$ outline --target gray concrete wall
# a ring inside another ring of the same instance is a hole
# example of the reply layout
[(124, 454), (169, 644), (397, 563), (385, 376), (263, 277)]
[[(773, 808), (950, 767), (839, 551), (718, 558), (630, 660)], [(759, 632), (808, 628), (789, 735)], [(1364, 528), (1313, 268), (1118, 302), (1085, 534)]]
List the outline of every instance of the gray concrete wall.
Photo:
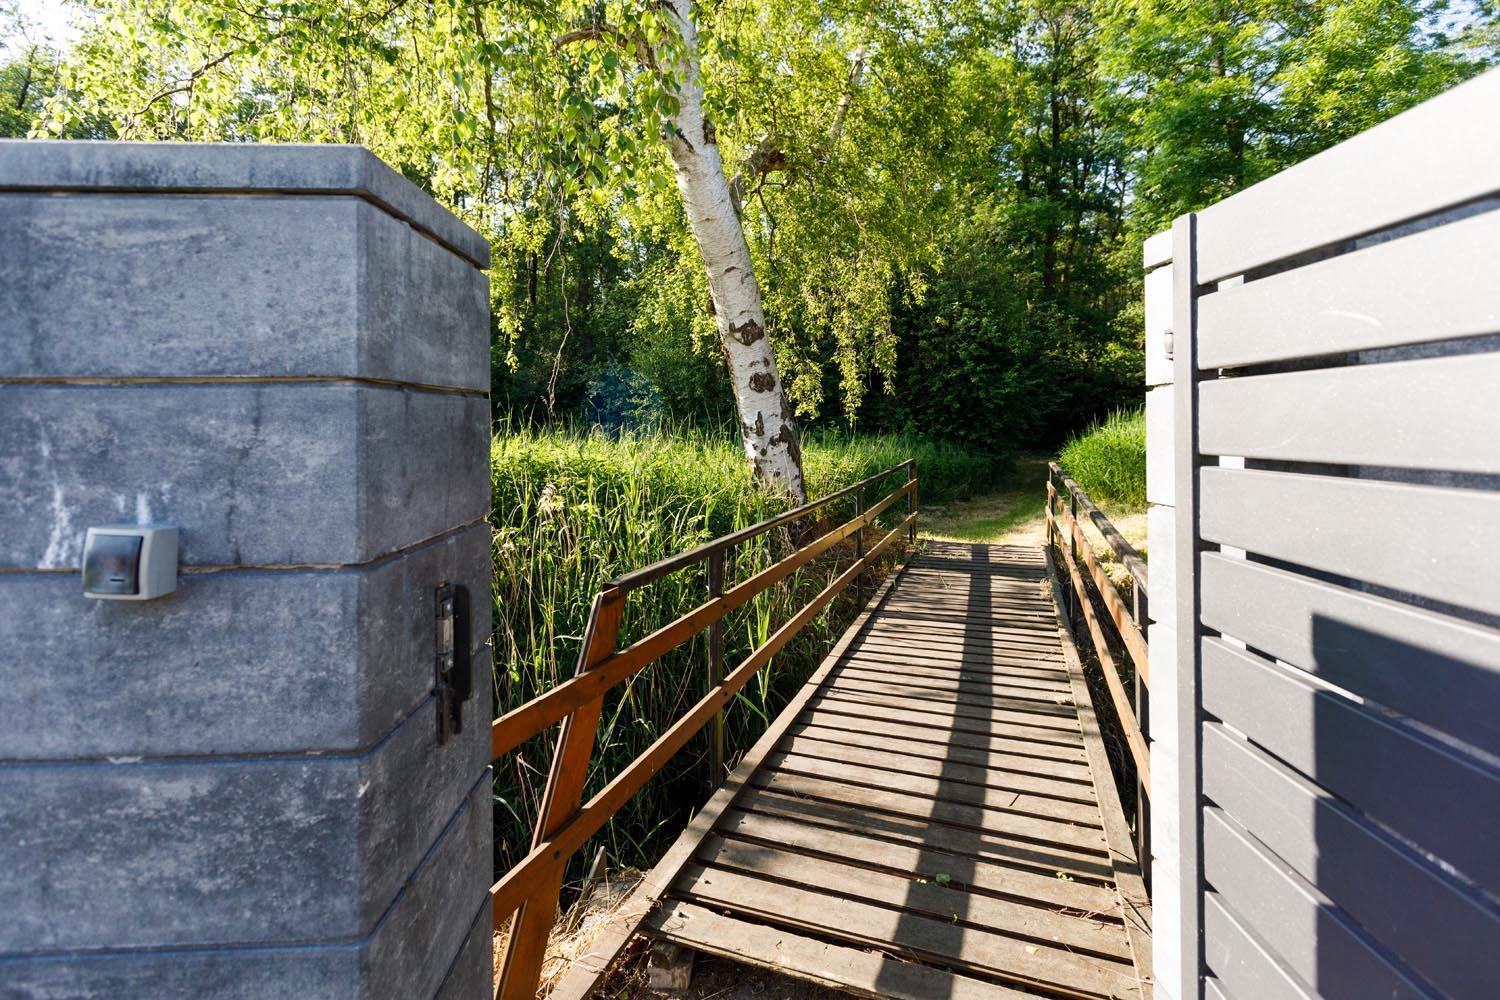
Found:
[[(490, 971), (488, 894), (491, 860), (488, 465), (488, 251), (484, 240), (367, 152), (356, 147), (0, 142), (0, 778), (0, 997), (461, 998), (486, 994)], [(181, 565), (175, 594), (149, 603), (85, 600), (78, 567), (87, 526), (151, 522), (181, 529)], [(434, 594), (444, 580), (471, 589), (475, 686), (461, 734), (439, 744), (434, 692)]]

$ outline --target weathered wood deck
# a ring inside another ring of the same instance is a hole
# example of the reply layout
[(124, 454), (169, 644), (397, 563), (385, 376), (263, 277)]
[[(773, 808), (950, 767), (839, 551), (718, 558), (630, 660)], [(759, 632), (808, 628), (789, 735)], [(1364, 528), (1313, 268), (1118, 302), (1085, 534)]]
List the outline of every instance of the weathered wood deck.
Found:
[(579, 964), (559, 995), (582, 988), (616, 952), (629, 929), (862, 994), (911, 998), (1036, 996), (1149, 997), (1149, 910), (1072, 641), (1058, 629), (1055, 591), (1040, 548), (929, 543), (888, 582), (804, 689), (646, 881), (621, 919), (620, 932)]

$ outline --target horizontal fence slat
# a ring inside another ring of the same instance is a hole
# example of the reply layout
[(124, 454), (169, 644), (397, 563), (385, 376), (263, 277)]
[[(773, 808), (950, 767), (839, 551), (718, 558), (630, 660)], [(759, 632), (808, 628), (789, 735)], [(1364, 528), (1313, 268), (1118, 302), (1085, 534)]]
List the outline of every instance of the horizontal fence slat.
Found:
[(1495, 260), (1500, 260), (1500, 209), (1201, 296), (1198, 302), (1198, 365), (1205, 370), (1500, 332), (1500, 285), (1494, 281)]
[[(1500, 888), (1500, 773), (1336, 693), (1313, 686), (1288, 669), (1212, 638), (1202, 643), (1202, 702), (1205, 710), (1230, 725), (1315, 782), (1493, 892)], [(1461, 804), (1465, 821), (1453, 823), (1454, 808)]]
[(1500, 188), (1500, 71), (1493, 70), (1197, 213), (1197, 275), (1200, 283), (1210, 283), (1305, 251), (1385, 228), (1484, 196)]
[[(1500, 915), (1460, 888), (1457, 883), (1374, 828), (1345, 805), (1217, 723), (1206, 723), (1203, 732), (1203, 793), (1299, 874), (1313, 883), (1378, 941), (1431, 983), (1453, 996), (1480, 996), (1500, 980)], [(1338, 739), (1338, 733), (1319, 738)]]
[(1200, 535), (1207, 540), (1487, 613), (1500, 613), (1500, 577), (1482, 553), (1500, 551), (1500, 493), (1223, 467), (1205, 467), (1200, 470)]
[(1256, 1000), (1311, 1000), (1312, 994), (1277, 959), (1225, 906), (1220, 894), (1210, 891), (1204, 897), (1204, 932), (1205, 966), (1222, 984), (1228, 995)]
[(1407, 970), (1391, 962), (1340, 909), (1255, 842), (1219, 810), (1208, 806), (1203, 813), (1203, 851), (1205, 879), (1252, 931), (1265, 941), (1285, 967), (1323, 995), (1352, 997), (1429, 998), (1434, 994)]
[[(1500, 354), (1478, 354), (1204, 381), (1200, 386), (1200, 452), (1210, 455), (1499, 474), (1500, 470)], [(1490, 295), (1500, 302), (1500, 282), (1492, 282)]]
[(1432, 726), (1474, 746), (1500, 755), (1500, 751), (1500, 651), (1500, 631), (1252, 562), (1205, 552), (1201, 558), (1201, 616), (1204, 624), (1345, 689)]

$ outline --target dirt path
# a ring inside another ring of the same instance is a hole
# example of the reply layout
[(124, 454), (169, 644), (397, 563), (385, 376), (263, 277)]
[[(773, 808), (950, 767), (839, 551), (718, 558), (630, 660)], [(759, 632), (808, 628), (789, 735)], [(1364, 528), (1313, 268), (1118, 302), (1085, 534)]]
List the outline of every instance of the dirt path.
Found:
[(1042, 544), (1045, 532), (1044, 503), (1048, 457), (1028, 456), (1016, 460), (1010, 478), (1011, 485), (1005, 490), (967, 500), (932, 506), (923, 506), (919, 515), (919, 530), (924, 537), (947, 541), (1022, 544)]

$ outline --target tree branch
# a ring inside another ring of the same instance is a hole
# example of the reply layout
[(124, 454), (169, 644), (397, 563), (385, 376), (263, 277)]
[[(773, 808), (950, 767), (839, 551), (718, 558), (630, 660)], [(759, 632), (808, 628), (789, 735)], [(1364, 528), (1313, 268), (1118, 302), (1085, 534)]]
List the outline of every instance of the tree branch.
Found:
[(654, 70), (658, 68), (654, 54), (642, 38), (630, 36), (615, 26), (601, 23), (570, 31), (558, 37), (554, 42), (554, 51), (582, 41), (611, 42), (628, 55), (633, 55), (640, 64)]

